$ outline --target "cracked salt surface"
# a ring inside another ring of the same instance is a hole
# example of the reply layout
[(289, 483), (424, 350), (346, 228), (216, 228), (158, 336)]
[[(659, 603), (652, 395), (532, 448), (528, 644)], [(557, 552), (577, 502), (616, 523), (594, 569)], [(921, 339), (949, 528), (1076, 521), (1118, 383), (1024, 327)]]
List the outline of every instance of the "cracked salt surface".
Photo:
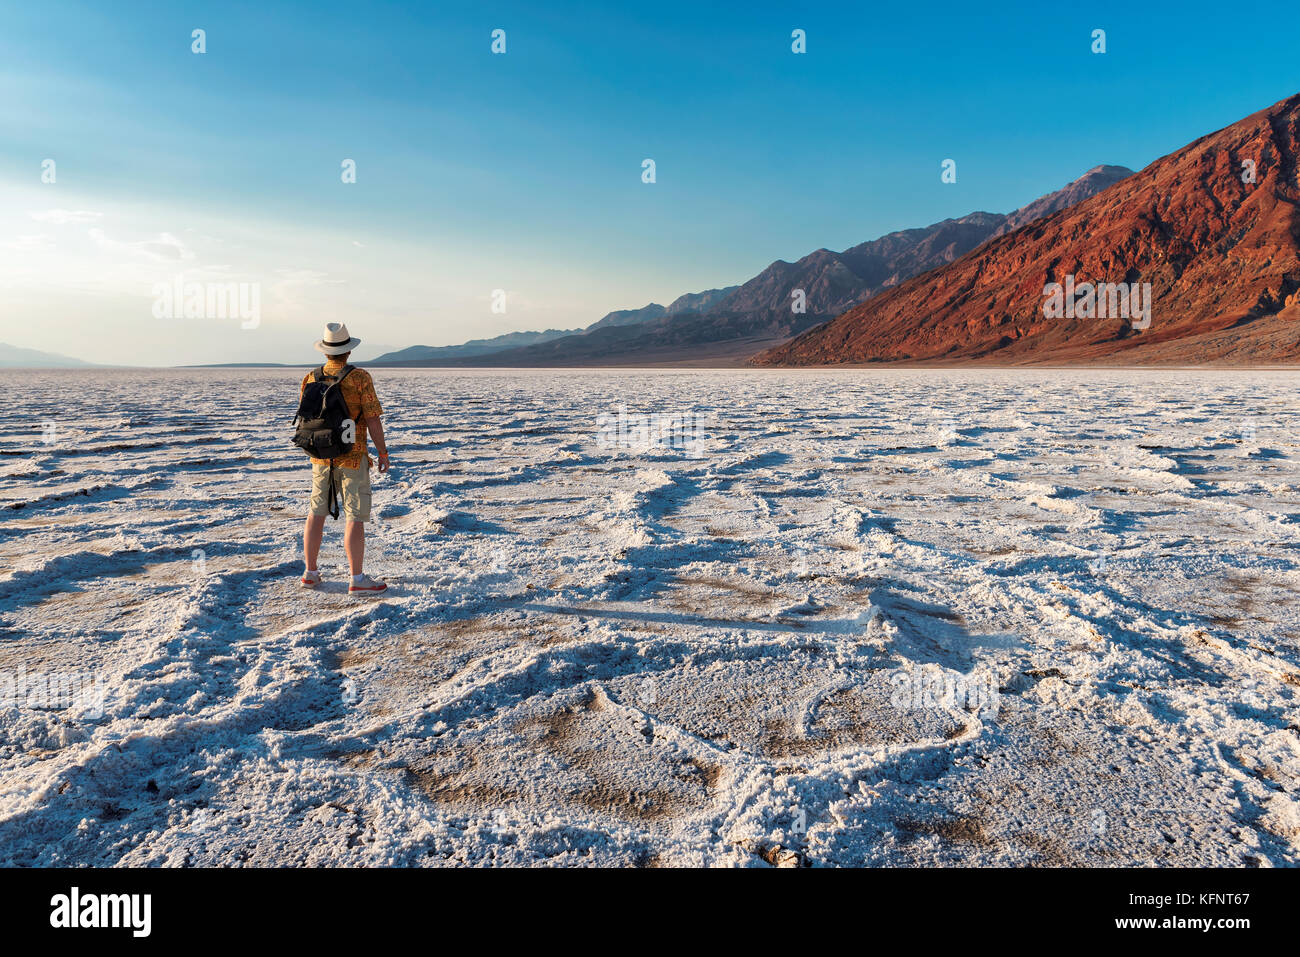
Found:
[[(299, 536), (310, 471), (285, 434), (299, 375), (288, 370), (19, 374), (0, 425), (0, 694), (24, 681), (28, 696), (0, 708), (0, 863), (26, 865), (530, 864), (751, 865), (1294, 865), (1300, 861), (1300, 501), (1293, 372), (1116, 371), (375, 371), (396, 465), (376, 486), (368, 570), (393, 586), (380, 601), (349, 598), (337, 525), (328, 527), (320, 592), (297, 587)], [(701, 412), (705, 439), (693, 450), (608, 447), (596, 442), (597, 418)], [(85, 677), (103, 696), (68, 709), (30, 692), (55, 675)]]

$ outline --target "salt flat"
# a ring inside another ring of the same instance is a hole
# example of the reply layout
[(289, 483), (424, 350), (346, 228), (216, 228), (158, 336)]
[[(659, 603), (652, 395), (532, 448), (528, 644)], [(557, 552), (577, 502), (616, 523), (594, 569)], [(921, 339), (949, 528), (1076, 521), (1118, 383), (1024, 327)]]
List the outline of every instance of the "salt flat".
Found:
[[(215, 371), (10, 373), (12, 399), (0, 415), (0, 694), (0, 863), (27, 865), (525, 864), (716, 865), (1296, 865), (1300, 859), (1300, 455), (1296, 439), (1298, 374), (1165, 371), (374, 371), (396, 464), (377, 484), (368, 570), (394, 586), (381, 600), (348, 597), (338, 524), (327, 527), (321, 593), (299, 588), (299, 538), (310, 469), (288, 440), (300, 371)], [(622, 406), (627, 417), (699, 415), (699, 441), (652, 446), (599, 439)], [(37, 692), (71, 676), (101, 693), (69, 703)]]

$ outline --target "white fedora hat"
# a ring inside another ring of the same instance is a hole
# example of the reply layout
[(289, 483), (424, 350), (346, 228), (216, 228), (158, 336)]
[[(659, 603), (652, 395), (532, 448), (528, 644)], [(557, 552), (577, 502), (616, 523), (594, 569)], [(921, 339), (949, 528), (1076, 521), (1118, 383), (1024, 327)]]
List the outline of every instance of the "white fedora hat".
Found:
[(322, 339), (315, 344), (315, 348), (319, 351), (330, 356), (340, 355), (352, 351), (362, 340), (351, 336), (345, 324), (332, 322), (325, 325)]

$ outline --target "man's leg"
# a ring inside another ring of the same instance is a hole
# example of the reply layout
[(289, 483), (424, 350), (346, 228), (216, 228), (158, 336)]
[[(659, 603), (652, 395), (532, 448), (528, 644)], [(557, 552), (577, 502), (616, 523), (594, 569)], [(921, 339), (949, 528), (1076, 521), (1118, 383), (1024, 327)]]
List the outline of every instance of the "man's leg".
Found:
[(363, 573), (365, 546), (365, 524), (371, 517), (371, 492), (368, 464), (364, 462), (358, 469), (343, 469), (343, 499), (345, 520), (344, 545), (353, 578), (348, 593), (379, 593), (386, 590), (387, 584), (370, 580)]
[(344, 544), (352, 575), (357, 576), (363, 574), (363, 566), (365, 546), (365, 522), (348, 520), (345, 529)]
[(323, 530), (327, 512), (330, 480), (328, 466), (324, 466), (313, 464), (312, 486), (307, 516), (304, 528), (303, 543), (305, 573), (317, 572), (318, 567), (318, 558), (323, 536)]
[(326, 516), (309, 515), (306, 520), (304, 531), (304, 558), (307, 571), (316, 571), (319, 553), (323, 536), (323, 530)]

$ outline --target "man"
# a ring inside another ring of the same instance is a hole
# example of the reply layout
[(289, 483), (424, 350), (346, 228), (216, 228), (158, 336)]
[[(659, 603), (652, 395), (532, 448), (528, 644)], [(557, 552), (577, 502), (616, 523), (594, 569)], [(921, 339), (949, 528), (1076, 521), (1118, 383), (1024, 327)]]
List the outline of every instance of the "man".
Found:
[[(304, 530), (305, 571), (301, 581), (304, 587), (316, 587), (322, 580), (317, 564), (325, 519), (330, 510), (332, 476), (346, 522), (344, 544), (352, 576), (349, 593), (381, 593), (388, 587), (385, 583), (373, 580), (364, 574), (365, 523), (370, 519), (371, 505), (370, 460), (367, 447), (367, 434), (373, 435), (380, 473), (388, 472), (389, 458), (380, 417), (383, 411), (375, 393), (372, 378), (366, 371), (355, 367), (343, 380), (339, 387), (356, 427), (355, 442), (350, 452), (332, 461), (312, 458), (313, 479), (309, 513)], [(321, 372), (328, 378), (338, 378), (348, 364), (350, 353), (361, 341), (351, 336), (344, 323), (327, 323), (321, 340), (314, 347), (328, 357), (322, 369), (314, 370), (304, 377), (299, 393)]]

